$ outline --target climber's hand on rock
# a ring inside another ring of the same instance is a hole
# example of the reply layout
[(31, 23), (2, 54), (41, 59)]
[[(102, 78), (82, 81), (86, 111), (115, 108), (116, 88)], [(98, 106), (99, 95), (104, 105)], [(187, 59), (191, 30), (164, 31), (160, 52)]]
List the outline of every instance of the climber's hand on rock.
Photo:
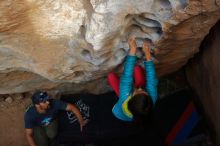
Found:
[(130, 49), (129, 55), (136, 55), (137, 48), (136, 41), (134, 37), (129, 37), (128, 42)]
[(146, 60), (148, 61), (152, 60), (151, 54), (150, 43), (150, 42), (145, 40), (143, 43), (143, 51), (145, 55)]

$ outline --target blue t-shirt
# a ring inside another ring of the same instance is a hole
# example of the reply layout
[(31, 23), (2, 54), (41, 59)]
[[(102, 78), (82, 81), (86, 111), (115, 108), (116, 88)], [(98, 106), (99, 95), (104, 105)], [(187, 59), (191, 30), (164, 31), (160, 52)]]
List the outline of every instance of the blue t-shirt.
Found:
[(50, 124), (56, 117), (58, 112), (58, 110), (65, 110), (67, 106), (67, 103), (59, 100), (51, 99), (50, 101), (50, 105), (49, 109), (47, 109), (46, 113), (41, 114), (37, 112), (37, 111), (34, 105), (30, 106), (26, 111), (24, 117), (25, 124), (25, 128), (30, 129), (31, 129), (36, 126), (46, 126)]

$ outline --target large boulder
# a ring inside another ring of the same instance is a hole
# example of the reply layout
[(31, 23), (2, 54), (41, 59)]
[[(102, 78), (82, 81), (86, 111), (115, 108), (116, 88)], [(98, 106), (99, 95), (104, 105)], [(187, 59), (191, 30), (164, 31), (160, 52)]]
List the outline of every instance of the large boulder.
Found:
[(0, 3), (0, 79), (2, 83), (0, 86), (0, 94), (15, 93), (29, 91), (36, 89), (56, 89), (64, 92), (69, 91), (84, 91), (100, 93), (104, 92), (105, 86), (97, 82), (106, 83), (105, 79), (108, 72), (114, 69), (123, 62), (129, 48), (126, 41), (129, 35), (133, 35), (137, 40), (140, 48), (144, 39), (150, 39), (155, 43), (155, 47), (159, 49), (156, 55), (158, 61), (156, 66), (159, 77), (177, 70), (187, 62), (193, 55), (199, 51), (199, 46), (204, 37), (220, 17), (220, 0), (132, 0), (134, 1), (126, 0), (115, 1), (109, 0), (92, 0), (88, 1), (84, 0), (27, 0), (23, 1), (17, 0), (2, 0)]
[(207, 119), (211, 126), (213, 126), (212, 129), (214, 132), (214, 136), (212, 136), (216, 138), (217, 145), (220, 145), (220, 124), (219, 126), (220, 120), (220, 96), (219, 92), (220, 86), (220, 57), (219, 59), (220, 53), (220, 20), (215, 26), (210, 33), (205, 39), (201, 46), (201, 53), (200, 53), (194, 58), (189, 63), (186, 68), (186, 72), (188, 80), (191, 86), (195, 91), (198, 94), (199, 100), (203, 106), (205, 115), (207, 116)]

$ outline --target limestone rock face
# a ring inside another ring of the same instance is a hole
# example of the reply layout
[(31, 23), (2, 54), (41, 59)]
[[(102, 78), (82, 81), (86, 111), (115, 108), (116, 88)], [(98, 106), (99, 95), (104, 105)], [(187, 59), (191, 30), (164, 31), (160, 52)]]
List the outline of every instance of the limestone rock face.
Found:
[(59, 89), (63, 91), (67, 88), (73, 91), (79, 91), (83, 90), (94, 91), (94, 88), (98, 88), (97, 93), (103, 91), (104, 86), (97, 83), (100, 81), (107, 83), (102, 79), (106, 78), (107, 73), (115, 68), (122, 63), (129, 48), (126, 41), (129, 35), (136, 37), (140, 48), (144, 39), (149, 39), (153, 41), (155, 45), (159, 50), (156, 55), (158, 61), (156, 67), (157, 67), (158, 77), (175, 71), (185, 64), (189, 58), (199, 51), (198, 48), (205, 35), (209, 32), (209, 30), (217, 21), (220, 17), (220, 0), (119, 0), (47, 0), (2, 0), (0, 3), (0, 79), (2, 83), (0, 86), (0, 94), (23, 92), (38, 89)]
[(219, 126), (220, 118), (220, 114), (219, 110), (220, 104), (220, 96), (219, 92), (220, 86), (220, 63), (219, 59), (220, 53), (220, 21), (219, 21), (212, 30), (201, 45), (201, 49), (202, 51), (194, 58), (189, 63), (186, 68), (186, 72), (188, 80), (188, 81), (193, 89), (194, 89), (198, 96), (199, 100), (202, 104), (207, 118), (213, 127), (213, 128), (215, 139), (217, 143), (216, 145), (220, 145), (220, 124)]

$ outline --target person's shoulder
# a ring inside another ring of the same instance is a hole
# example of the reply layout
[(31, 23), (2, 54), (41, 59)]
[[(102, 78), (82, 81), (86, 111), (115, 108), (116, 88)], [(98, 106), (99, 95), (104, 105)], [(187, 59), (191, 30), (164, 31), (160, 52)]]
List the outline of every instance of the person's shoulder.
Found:
[(52, 105), (60, 103), (60, 101), (61, 100), (57, 99), (52, 98), (51, 100), (50, 98), (50, 102)]
[(32, 104), (28, 106), (25, 111), (25, 117), (30, 117), (34, 116), (35, 112), (35, 108), (33, 104)]
[(33, 111), (34, 110), (34, 106), (35, 105), (31, 104), (29, 105), (28, 105), (25, 111), (25, 113), (28, 113)]
[(58, 105), (62, 104), (67, 102), (62, 101), (59, 99), (50, 99), (50, 102), (52, 106), (60, 106)]
[(53, 103), (56, 103), (65, 102), (59, 99), (53, 99), (55, 98), (49, 100)]
[(51, 107), (59, 110), (65, 110), (68, 104), (68, 103), (59, 99), (53, 99), (51, 102)]

